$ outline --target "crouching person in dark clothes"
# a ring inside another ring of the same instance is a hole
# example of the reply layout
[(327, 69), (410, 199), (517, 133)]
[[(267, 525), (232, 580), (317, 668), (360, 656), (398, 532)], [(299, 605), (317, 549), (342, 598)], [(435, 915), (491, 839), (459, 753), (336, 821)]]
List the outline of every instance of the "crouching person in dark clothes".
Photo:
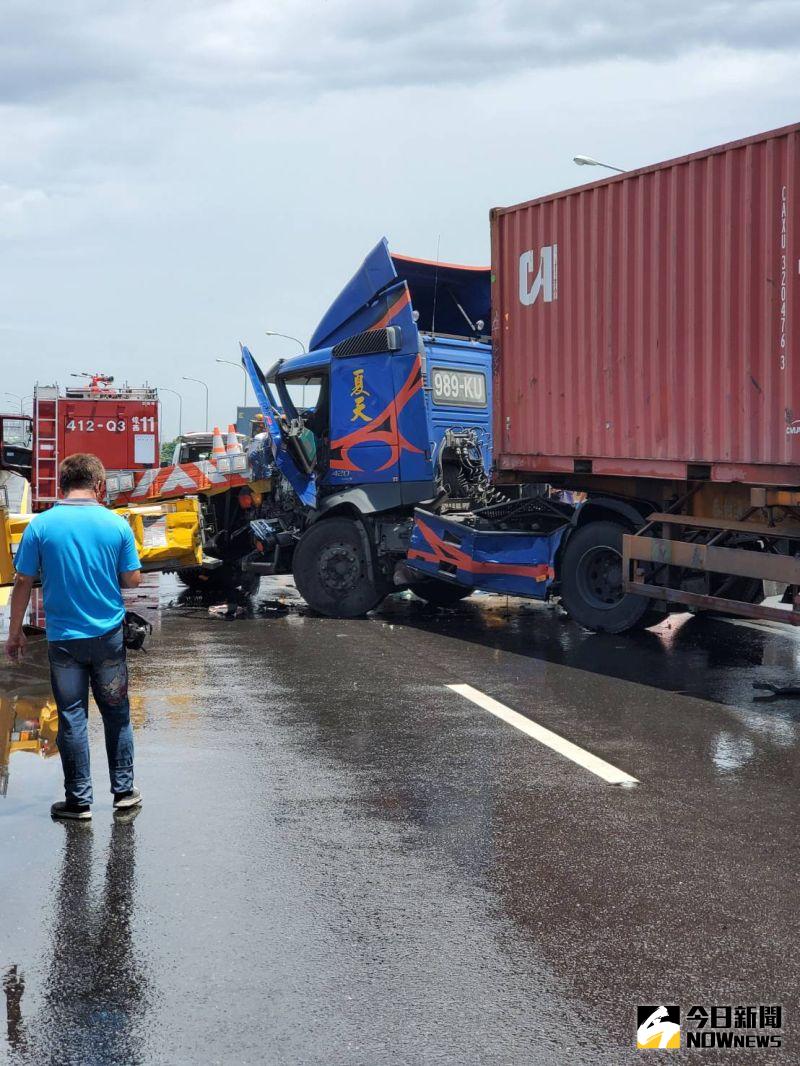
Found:
[(106, 471), (99, 459), (91, 454), (75, 454), (65, 459), (58, 470), (62, 498), (51, 509), (34, 517), (26, 528), (15, 557), (16, 577), (10, 605), (10, 627), (5, 649), (12, 660), (20, 661), (27, 641), (21, 627), (36, 577), (42, 581), (52, 687), (58, 711), (58, 745), (64, 773), (65, 800), (51, 805), (53, 818), (85, 820), (91, 818), (92, 790), (88, 733), (88, 700), (90, 687), (102, 716), (115, 811), (140, 805), (142, 796), (134, 786), (133, 741), (127, 690), (128, 678), (123, 633), (124, 607), (120, 588), (136, 588), (140, 583), (140, 563), (129, 523), (102, 505)]

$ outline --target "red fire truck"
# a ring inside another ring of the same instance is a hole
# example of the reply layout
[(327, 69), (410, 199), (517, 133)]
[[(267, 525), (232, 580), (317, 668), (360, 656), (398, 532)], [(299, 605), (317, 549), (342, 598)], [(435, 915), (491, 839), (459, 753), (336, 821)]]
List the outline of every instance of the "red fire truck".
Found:
[[(61, 390), (56, 386), (36, 386), (32, 416), (0, 414), (0, 517), (6, 520), (0, 523), (0, 586), (13, 580), (12, 553), (28, 520), (27, 512), (45, 510), (58, 499), (58, 465), (68, 455), (82, 451), (97, 455), (106, 467), (107, 504), (132, 522), (145, 569), (176, 570), (183, 583), (203, 588), (233, 585), (250, 588), (258, 581), (241, 570), (239, 542), (249, 542), (249, 518), (254, 492), (263, 492), (268, 482), (254, 481), (239, 440), (231, 453), (203, 458), (181, 457), (179, 464), (159, 465), (158, 400), (155, 388), (115, 388), (111, 378), (95, 373), (84, 386)], [(154, 543), (151, 527), (166, 516), (163, 542)], [(1, 490), (10, 472), (22, 475), (5, 490)], [(13, 499), (21, 484), (23, 499)], [(30, 507), (24, 499), (30, 485)]]
[(68, 455), (78, 452), (89, 452), (98, 456), (108, 471), (108, 487), (111, 495), (132, 488), (137, 474), (158, 465), (159, 423), (158, 395), (155, 388), (115, 387), (111, 377), (93, 373), (86, 384), (61, 390), (56, 386), (36, 385), (33, 398), (33, 416), (0, 414), (0, 468), (21, 474), (30, 482), (32, 511), (48, 508), (58, 497), (58, 464)]

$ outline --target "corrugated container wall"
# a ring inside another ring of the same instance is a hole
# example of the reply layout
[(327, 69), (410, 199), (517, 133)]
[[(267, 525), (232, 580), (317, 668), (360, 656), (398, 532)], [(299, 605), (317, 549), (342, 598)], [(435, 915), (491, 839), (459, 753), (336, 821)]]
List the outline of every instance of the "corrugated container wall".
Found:
[(800, 350), (798, 292), (800, 281), (800, 125), (796, 125), (492, 213), (492, 232), (495, 447), (499, 470), (687, 477), (689, 464), (707, 464), (712, 480), (800, 485)]

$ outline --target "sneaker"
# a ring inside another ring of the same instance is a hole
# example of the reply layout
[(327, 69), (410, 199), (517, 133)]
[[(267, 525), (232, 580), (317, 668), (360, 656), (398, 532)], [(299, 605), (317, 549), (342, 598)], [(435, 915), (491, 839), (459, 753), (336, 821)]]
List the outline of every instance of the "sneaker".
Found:
[(139, 806), (143, 800), (139, 789), (134, 788), (126, 792), (114, 794), (113, 807), (115, 811), (129, 808)]
[(51, 809), (51, 816), (53, 819), (66, 820), (90, 820), (92, 816), (90, 806), (79, 804), (69, 801), (59, 801), (52, 804)]

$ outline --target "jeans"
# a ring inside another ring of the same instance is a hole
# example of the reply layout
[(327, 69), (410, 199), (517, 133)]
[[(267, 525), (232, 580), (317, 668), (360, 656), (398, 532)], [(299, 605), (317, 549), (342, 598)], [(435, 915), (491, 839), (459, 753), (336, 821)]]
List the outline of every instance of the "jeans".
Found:
[(48, 647), (51, 672), (51, 682), (58, 713), (58, 733), (57, 742), (63, 766), (66, 800), (79, 804), (91, 804), (93, 800), (88, 733), (88, 699), (90, 686), (103, 720), (112, 794), (122, 793), (133, 789), (133, 740), (128, 695), (128, 675), (122, 625), (98, 637), (50, 642)]

